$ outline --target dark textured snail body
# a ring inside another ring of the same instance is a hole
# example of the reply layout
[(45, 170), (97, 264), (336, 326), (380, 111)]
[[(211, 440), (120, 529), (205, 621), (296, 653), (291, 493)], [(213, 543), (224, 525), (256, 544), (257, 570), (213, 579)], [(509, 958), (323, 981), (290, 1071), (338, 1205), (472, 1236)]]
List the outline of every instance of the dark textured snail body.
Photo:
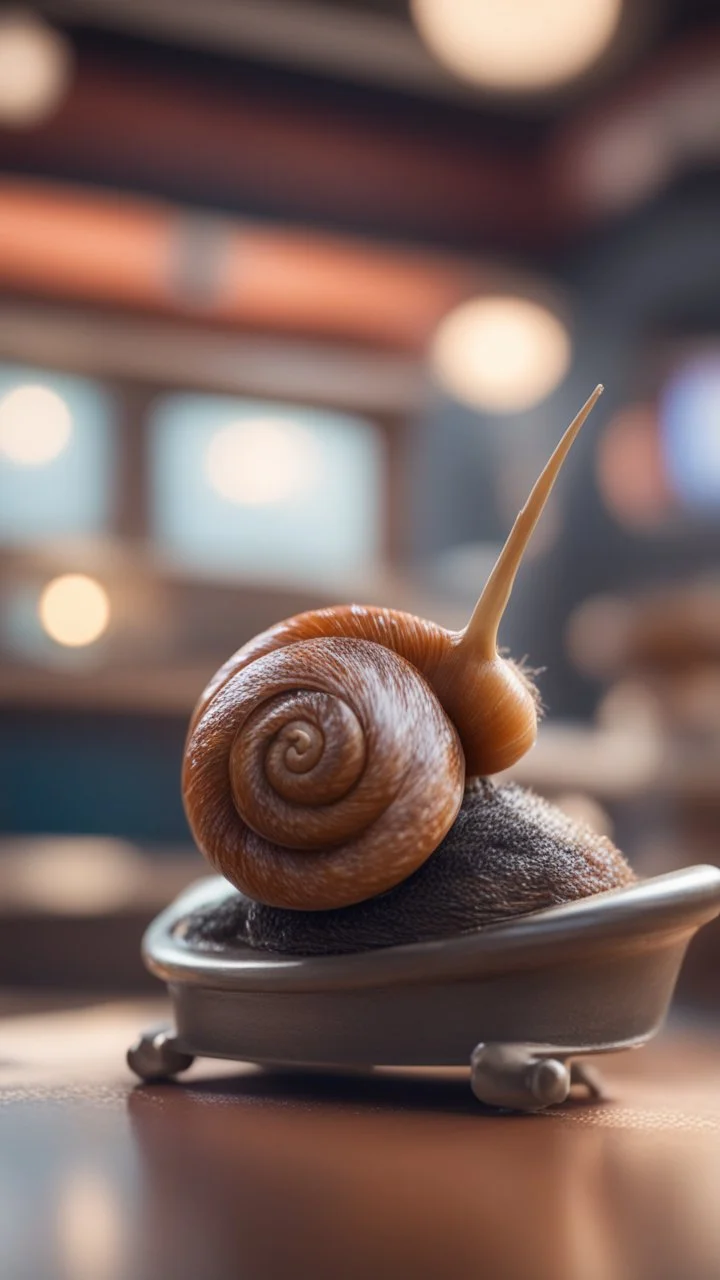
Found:
[(520, 514), (467, 627), (457, 634), (417, 617), (389, 609), (351, 605), (305, 613), (277, 625), (245, 645), (218, 671), (199, 700), (189, 731), (182, 781), (187, 813), (198, 844), (215, 867), (253, 901), (269, 908), (317, 912), (351, 908), (403, 885), (443, 843), (463, 803), (466, 779), (498, 772), (515, 763), (535, 742), (538, 696), (524, 672), (497, 652), (497, 630), (525, 547), (573, 439), (599, 394), (597, 390), (571, 425)]
[(457, 819), (437, 849), (411, 876), (383, 895), (343, 908), (318, 912), (270, 907), (238, 893), (217, 907), (194, 914), (186, 935), (188, 942), (212, 948), (242, 944), (257, 949), (296, 955), (338, 954), (445, 938), (631, 883), (634, 878), (628, 865), (607, 838), (579, 825), (555, 807), (517, 785), (496, 786), (489, 780), (477, 779), (469, 783)]

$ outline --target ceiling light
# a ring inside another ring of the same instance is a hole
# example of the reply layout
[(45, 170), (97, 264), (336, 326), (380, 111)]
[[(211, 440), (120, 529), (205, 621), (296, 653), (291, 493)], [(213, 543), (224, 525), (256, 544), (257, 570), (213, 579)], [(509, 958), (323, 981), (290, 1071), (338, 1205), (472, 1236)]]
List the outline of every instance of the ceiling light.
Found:
[(71, 48), (65, 37), (32, 14), (19, 10), (0, 15), (0, 124), (12, 127), (29, 127), (40, 123), (54, 112), (67, 91), (70, 81), (73, 61)]
[(0, 400), (0, 453), (17, 465), (34, 466), (46, 464), (58, 456), (68, 444), (72, 431), (71, 412), (62, 397), (48, 387), (41, 385), (23, 385), (14, 388)]
[(622, 0), (519, 0), (410, 0), (413, 17), (420, 34), (432, 53), (455, 75), (490, 89), (515, 91), (547, 89), (573, 79), (595, 62), (611, 41), (619, 22)]
[(66, 574), (52, 580), (44, 589), (39, 601), (38, 612), (43, 627), (47, 634), (59, 644), (70, 647), (80, 647), (92, 644), (105, 632), (110, 618), (110, 605), (107, 593), (100, 583), (93, 578), (80, 574)]
[(256, 506), (276, 504), (295, 497), (311, 484), (316, 468), (316, 452), (314, 439), (308, 430), (289, 420), (268, 418), (247, 420), (231, 423), (217, 431), (211, 438), (205, 460), (207, 478), (217, 493), (231, 502)]
[(540, 304), (525, 298), (510, 296), (489, 296), (468, 301), (446, 316), (437, 329), (431, 348), (431, 363), (438, 380), (451, 395), (472, 407), (491, 413), (512, 413), (527, 410), (547, 397), (561, 382), (569, 366), (571, 350), (569, 334), (557, 316)]

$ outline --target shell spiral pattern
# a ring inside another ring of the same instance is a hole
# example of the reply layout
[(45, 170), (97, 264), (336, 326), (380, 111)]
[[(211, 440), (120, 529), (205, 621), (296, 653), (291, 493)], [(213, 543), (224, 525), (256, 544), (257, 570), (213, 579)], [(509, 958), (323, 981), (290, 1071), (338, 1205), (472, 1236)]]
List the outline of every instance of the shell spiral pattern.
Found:
[(465, 767), (458, 734), (423, 675), (398, 653), (369, 640), (328, 637), (299, 641), (260, 655), (231, 676), (204, 704), (192, 725), (185, 756), (183, 787), (187, 815), (198, 844), (215, 868), (249, 897), (272, 906), (316, 911), (350, 905), (384, 892), (410, 876), (437, 847), (455, 820), (463, 796)]

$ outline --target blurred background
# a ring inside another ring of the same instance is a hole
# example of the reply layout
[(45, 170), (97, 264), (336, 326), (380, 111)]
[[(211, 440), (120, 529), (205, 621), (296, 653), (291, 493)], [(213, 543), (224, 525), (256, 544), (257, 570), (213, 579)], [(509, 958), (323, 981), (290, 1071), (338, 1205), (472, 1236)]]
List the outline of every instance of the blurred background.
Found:
[[(179, 774), (187, 718), (206, 679), (246, 639), (289, 613), (349, 599), (404, 608), (453, 627), (465, 621), (515, 513), (560, 434), (598, 380), (607, 390), (575, 449), (531, 546), (500, 639), (538, 668), (547, 717), (538, 746), (513, 773), (617, 840), (643, 875), (718, 857), (720, 791), (720, 23), (708, 0), (253, 0), (49, 0), (30, 9), (0, 8), (0, 970), (5, 987), (130, 988), (144, 981), (137, 950), (144, 923), (205, 866), (192, 848), (180, 801)], [(712, 931), (697, 944), (684, 979), (687, 1000), (718, 1000)]]

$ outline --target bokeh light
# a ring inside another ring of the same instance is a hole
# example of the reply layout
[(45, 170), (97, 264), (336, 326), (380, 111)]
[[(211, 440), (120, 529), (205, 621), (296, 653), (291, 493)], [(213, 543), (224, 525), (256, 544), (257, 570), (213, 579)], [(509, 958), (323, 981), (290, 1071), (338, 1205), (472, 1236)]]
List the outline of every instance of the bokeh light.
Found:
[(68, 444), (72, 433), (72, 419), (67, 403), (57, 392), (43, 385), (21, 385), (8, 392), (0, 401), (0, 452), (13, 462), (23, 466), (43, 465), (55, 459)]
[(17, 10), (0, 15), (0, 123), (13, 127), (29, 127), (39, 123), (51, 115), (61, 102), (69, 86), (73, 63), (72, 50), (66, 38), (34, 15)]
[(679, 369), (666, 386), (660, 398), (660, 423), (665, 464), (670, 484), (676, 496), (687, 509), (702, 512), (720, 509), (720, 353), (708, 353), (689, 362)]
[(70, 647), (80, 647), (92, 644), (106, 631), (110, 617), (110, 602), (106, 591), (97, 580), (82, 574), (65, 574), (54, 579), (46, 585), (41, 595), (38, 607), (40, 620), (46, 633), (59, 644)]
[(511, 413), (529, 409), (547, 397), (561, 382), (569, 367), (571, 350), (569, 334), (559, 318), (544, 306), (527, 298), (497, 295), (468, 300), (445, 317), (436, 331), (431, 350), (431, 363), (438, 380), (454, 397), (474, 408), (488, 412)]
[(608, 46), (617, 29), (622, 7), (620, 0), (499, 0), (411, 0), (411, 9), (418, 31), (432, 53), (456, 76), (494, 90), (518, 91), (547, 89), (573, 79), (593, 64)]
[(220, 428), (211, 438), (206, 455), (206, 474), (213, 489), (228, 501), (252, 506), (278, 504), (305, 492), (312, 482), (316, 466), (314, 442), (310, 433), (299, 425), (289, 420), (267, 418), (239, 421)]
[(567, 623), (565, 639), (568, 653), (573, 665), (581, 672), (594, 678), (605, 678), (616, 671), (626, 658), (632, 623), (632, 608), (622, 597), (607, 595), (597, 595), (584, 600), (573, 610)]
[(100, 914), (124, 908), (143, 892), (143, 863), (132, 843), (110, 837), (78, 836), (68, 837), (57, 836), (37, 839), (23, 849), (22, 856), (5, 869), (3, 885), (6, 901), (15, 901), (42, 911), (71, 916)]
[(55, 1208), (54, 1248), (64, 1274), (76, 1280), (114, 1280), (126, 1270), (127, 1261), (124, 1257), (127, 1242), (116, 1185), (95, 1162), (86, 1166), (69, 1164), (58, 1184)]
[(605, 505), (617, 521), (626, 528), (639, 531), (656, 529), (672, 510), (672, 497), (666, 474), (656, 413), (650, 404), (638, 403), (626, 407), (617, 412), (599, 439), (596, 462), (597, 484)]

